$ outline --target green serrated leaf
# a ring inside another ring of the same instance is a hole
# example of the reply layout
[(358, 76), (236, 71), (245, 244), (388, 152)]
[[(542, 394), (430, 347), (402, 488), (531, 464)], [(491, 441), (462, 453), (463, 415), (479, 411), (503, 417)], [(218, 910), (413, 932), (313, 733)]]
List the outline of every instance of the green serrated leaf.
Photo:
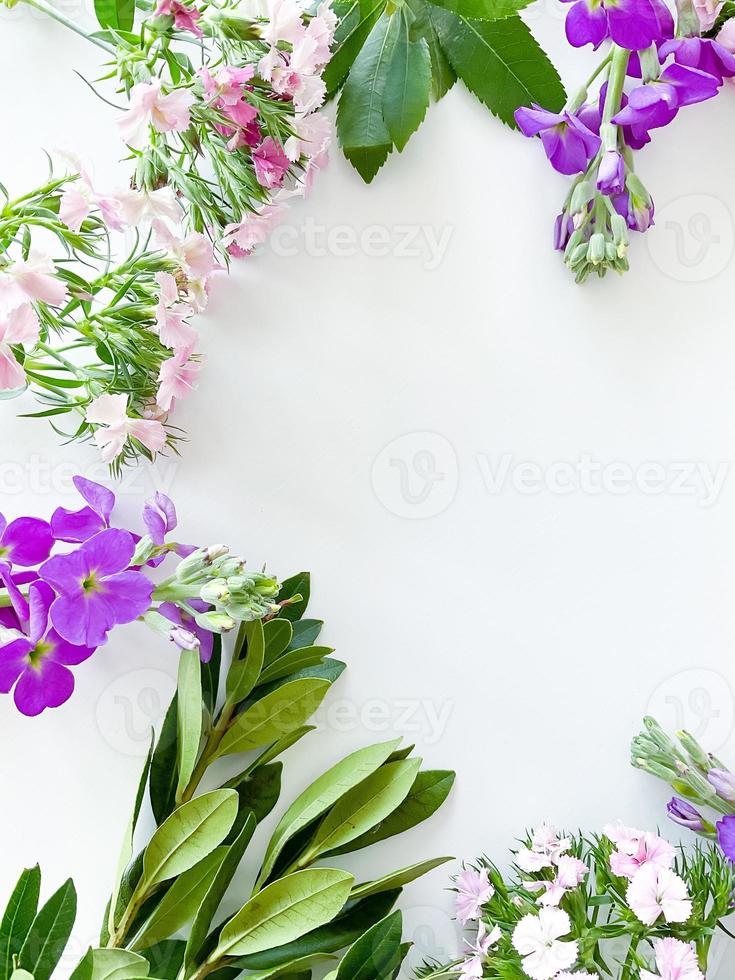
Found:
[(392, 57), (400, 27), (401, 16), (390, 16), (384, 12), (372, 29), (364, 45), (355, 59), (340, 98), (337, 115), (337, 132), (344, 154), (367, 183), (371, 182), (391, 151), (393, 143), (383, 116), (383, 104)]
[(429, 103), (431, 88), (431, 59), (428, 43), (422, 38), (411, 40), (409, 34), (409, 21), (404, 7), (399, 17), (399, 29), (388, 72), (383, 100), (383, 116), (391, 138), (399, 151), (403, 150), (409, 139), (424, 119)]
[(456, 73), (470, 90), (499, 118), (509, 126), (515, 128), (514, 112), (519, 107), (537, 103), (552, 111), (558, 111), (563, 106), (566, 96), (558, 73), (523, 21), (516, 15), (493, 21), (468, 19), (436, 6), (429, 13), (443, 49)]

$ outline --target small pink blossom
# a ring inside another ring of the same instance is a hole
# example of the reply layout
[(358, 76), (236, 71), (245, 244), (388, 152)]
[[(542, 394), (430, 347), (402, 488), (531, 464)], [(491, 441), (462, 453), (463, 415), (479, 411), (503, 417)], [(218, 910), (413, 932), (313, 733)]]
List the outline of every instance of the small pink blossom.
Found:
[(174, 27), (178, 30), (188, 31), (201, 38), (203, 33), (197, 22), (201, 17), (201, 12), (180, 2), (180, 0), (159, 0), (155, 12), (155, 16), (171, 16), (174, 20)]
[(17, 360), (10, 346), (20, 344), (35, 344), (39, 338), (40, 327), (38, 318), (32, 306), (28, 302), (0, 316), (0, 390), (7, 391), (19, 388), (27, 383), (24, 370)]
[(731, 53), (735, 53), (735, 19), (731, 18), (725, 22), (716, 37), (716, 41)]
[(483, 905), (490, 900), (494, 893), (494, 889), (488, 878), (488, 872), (484, 868), (479, 872), (471, 868), (466, 868), (457, 878), (456, 916), (459, 921), (463, 926), (469, 921), (478, 919)]
[(639, 869), (628, 886), (626, 896), (628, 904), (640, 921), (647, 925), (653, 925), (662, 914), (666, 922), (686, 922), (692, 914), (692, 903), (689, 898), (685, 882), (670, 869), (660, 868), (653, 864), (646, 864)]
[(0, 312), (12, 310), (30, 301), (40, 301), (52, 306), (61, 306), (67, 297), (67, 285), (58, 277), (52, 260), (47, 256), (32, 250), (27, 259), (19, 259), (0, 273)]
[(168, 413), (171, 409), (175, 400), (180, 400), (188, 396), (195, 388), (201, 369), (201, 361), (193, 360), (191, 348), (183, 348), (161, 364), (159, 375), (159, 388), (157, 398), (157, 405)]
[(523, 917), (514, 929), (512, 940), (514, 948), (523, 956), (522, 967), (525, 973), (534, 980), (550, 980), (573, 965), (578, 956), (578, 945), (576, 941), (565, 941), (561, 939), (571, 931), (571, 922), (566, 912), (556, 908), (542, 908), (537, 915), (530, 913)]
[(161, 81), (154, 78), (150, 83), (139, 83), (131, 90), (129, 108), (118, 124), (123, 137), (130, 146), (140, 148), (148, 142), (149, 130), (151, 126), (159, 132), (184, 131), (190, 124), (190, 110), (195, 101), (194, 94), (186, 89), (176, 89), (167, 95), (163, 95)]
[(252, 156), (254, 162), (256, 177), (261, 186), (271, 189), (281, 186), (290, 166), (290, 162), (283, 149), (270, 135), (253, 151)]
[(699, 20), (701, 30), (703, 33), (710, 30), (714, 25), (725, 0), (694, 0), (694, 8)]
[(516, 862), (521, 869), (529, 873), (533, 873), (557, 863), (559, 859), (569, 848), (571, 841), (567, 838), (559, 838), (554, 829), (544, 824), (533, 831), (530, 848), (524, 846), (520, 848), (516, 855)]
[(305, 33), (305, 27), (303, 21), (303, 10), (296, 0), (268, 0), (267, 23), (262, 30), (262, 39), (275, 47), (281, 41), (294, 45)]
[(163, 187), (152, 191), (127, 190), (119, 192), (116, 196), (119, 203), (123, 220), (129, 225), (134, 227), (146, 222), (169, 221), (176, 225), (181, 224), (183, 213), (174, 193), (170, 187)]
[(637, 842), (628, 839), (621, 842), (624, 848), (619, 850), (611, 855), (610, 862), (611, 869), (615, 875), (632, 879), (640, 868), (651, 863), (659, 868), (672, 868), (676, 852), (673, 846), (662, 838), (650, 832), (646, 832), (641, 835)]
[(320, 113), (295, 118), (292, 125), (295, 135), (289, 137), (284, 145), (284, 150), (289, 159), (294, 162), (298, 161), (302, 156), (307, 156), (317, 168), (321, 168), (325, 166), (328, 160), (328, 152), (332, 136), (332, 126), (330, 120), (324, 115)]
[(546, 890), (539, 900), (542, 904), (557, 906), (567, 891), (572, 890), (578, 886), (589, 872), (589, 868), (581, 860), (569, 855), (562, 855), (557, 860), (557, 871), (556, 878), (551, 882), (546, 883)]
[(177, 262), (187, 278), (197, 280), (206, 280), (215, 272), (223, 268), (216, 260), (213, 247), (209, 239), (203, 234), (196, 232), (192, 232), (182, 238), (175, 236), (164, 223), (154, 220), (153, 227), (158, 239)]
[(460, 966), (460, 977), (464, 980), (475, 980), (482, 978), (484, 963), (488, 956), (491, 948), (497, 943), (502, 936), (502, 931), (497, 925), (488, 933), (486, 926), (481, 922), (478, 929), (478, 933), (475, 943), (466, 943), (469, 953)]
[(244, 216), (240, 223), (227, 225), (222, 236), (225, 246), (231, 254), (238, 256), (249, 255), (256, 246), (264, 243), (273, 229), (278, 223), (286, 212), (285, 205), (275, 203), (262, 206), (258, 212)]
[(178, 287), (175, 279), (170, 273), (160, 272), (156, 274), (156, 280), (160, 288), (160, 294), (157, 309), (156, 324), (160, 340), (163, 345), (174, 350), (185, 348), (191, 349), (196, 342), (198, 335), (194, 327), (186, 321), (194, 312), (188, 304), (179, 302)]
[(247, 65), (243, 67), (223, 66), (214, 77), (206, 67), (200, 69), (197, 73), (202, 80), (205, 94), (208, 99), (218, 99), (223, 105), (233, 106), (240, 102), (245, 94), (247, 83), (251, 81), (255, 73), (254, 65)]
[(124, 231), (125, 223), (122, 216), (121, 204), (118, 195), (101, 193), (96, 191), (86, 171), (81, 168), (78, 179), (67, 186), (61, 197), (58, 218), (72, 230), (78, 232), (93, 208), (97, 208), (102, 220), (109, 229), (116, 231)]
[(160, 451), (166, 445), (166, 431), (160, 421), (132, 418), (127, 415), (128, 396), (122, 394), (103, 394), (94, 399), (89, 405), (86, 412), (86, 418), (89, 423), (103, 427), (95, 430), (94, 437), (99, 448), (104, 462), (108, 463), (115, 459), (123, 450), (128, 437), (135, 439), (153, 453)]
[(689, 944), (672, 938), (658, 939), (653, 943), (658, 974), (654, 974), (646, 970), (642, 970), (640, 974), (641, 980), (706, 980), (699, 968), (695, 952)]

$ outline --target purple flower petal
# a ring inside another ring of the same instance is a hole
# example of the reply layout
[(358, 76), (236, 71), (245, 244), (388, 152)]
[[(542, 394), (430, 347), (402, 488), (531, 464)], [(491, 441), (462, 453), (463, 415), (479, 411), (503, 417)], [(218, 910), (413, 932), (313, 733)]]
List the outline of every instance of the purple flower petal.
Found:
[(89, 506), (77, 511), (72, 511), (58, 507), (51, 517), (51, 525), (53, 534), (56, 540), (72, 543), (81, 543), (108, 527), (103, 519)]
[(673, 29), (670, 15), (661, 4), (646, 0), (620, 0), (607, 6), (610, 34), (615, 43), (630, 50), (638, 51), (647, 48), (653, 43), (669, 35)]
[(45, 638), (51, 649), (48, 655), (50, 659), (57, 663), (68, 666), (75, 666), (85, 661), (95, 653), (95, 648), (80, 646), (76, 646), (69, 643), (54, 630), (52, 628)]
[(717, 828), (718, 840), (724, 854), (730, 861), (735, 862), (735, 815), (726, 815), (716, 826)]
[(84, 553), (86, 561), (91, 572), (98, 576), (114, 575), (121, 572), (129, 566), (135, 550), (135, 542), (131, 533), (125, 530), (114, 528), (103, 531), (89, 539), (79, 548)]
[(145, 613), (150, 607), (154, 586), (152, 582), (142, 573), (133, 571), (125, 571), (105, 578), (101, 592), (114, 612), (115, 624), (123, 624), (132, 622)]
[(46, 582), (36, 582), (31, 585), (29, 591), (29, 636), (31, 643), (35, 646), (47, 633), (49, 611), (56, 595)]
[(0, 563), (0, 579), (8, 593), (14, 613), (23, 628), (28, 622), (30, 613), (28, 603), (26, 599), (18, 587), (18, 580), (19, 576), (14, 576), (9, 565), (5, 563)]
[(9, 559), (13, 564), (21, 566), (34, 566), (44, 561), (49, 555), (54, 542), (52, 531), (48, 522), (39, 519), (28, 517), (23, 517), (11, 522), (5, 529), (0, 540), (0, 555)]
[(4, 533), (5, 529), (7, 526), (7, 521), (4, 515), (0, 514), (0, 539)]
[(536, 136), (543, 130), (556, 126), (563, 121), (563, 116), (543, 109), (534, 104), (531, 108), (522, 107), (515, 111), (515, 120), (521, 132), (528, 137)]
[(26, 667), (28, 654), (32, 648), (30, 641), (24, 637), (20, 637), (0, 648), (0, 693), (7, 695)]
[(80, 548), (66, 555), (56, 555), (44, 563), (39, 570), (40, 577), (51, 585), (58, 594), (72, 596), (81, 596), (83, 591), (82, 584), (90, 570), (86, 553)]
[(20, 622), (13, 608), (9, 607), (0, 607), (0, 627), (11, 629), (20, 630), (21, 626)]
[(661, 81), (672, 85), (675, 89), (678, 102), (678, 106), (690, 105), (710, 99), (718, 93), (719, 83), (717, 78), (704, 71), (675, 63), (665, 68), (661, 75)]
[(155, 496), (155, 504), (164, 515), (166, 520), (166, 529), (167, 533), (175, 530), (178, 524), (177, 513), (173, 501), (166, 495), (158, 491)]
[(592, 43), (595, 49), (608, 37), (609, 32), (607, 11), (602, 4), (597, 5), (594, 9), (590, 9), (586, 0), (579, 0), (567, 13), (565, 25), (566, 36), (570, 44), (575, 47), (581, 47), (588, 43)]
[(43, 659), (39, 667), (26, 669), (15, 687), (14, 696), (15, 704), (22, 713), (28, 716), (37, 716), (46, 708), (59, 706), (68, 700), (74, 690), (74, 677), (67, 668), (48, 659)]
[(101, 485), (77, 475), (73, 481), (77, 490), (93, 511), (104, 521), (105, 525), (109, 527), (110, 517), (115, 505), (115, 496), (113, 492)]
[(159, 546), (164, 544), (167, 527), (163, 517), (155, 508), (148, 503), (145, 503), (143, 511), (143, 520), (149, 535), (153, 542)]

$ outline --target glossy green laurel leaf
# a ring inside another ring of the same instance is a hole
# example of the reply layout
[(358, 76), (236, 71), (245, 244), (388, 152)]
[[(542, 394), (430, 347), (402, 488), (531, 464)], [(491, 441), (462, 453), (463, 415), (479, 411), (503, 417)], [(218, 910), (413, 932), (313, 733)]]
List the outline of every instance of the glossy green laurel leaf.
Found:
[(244, 956), (284, 945), (329, 922), (342, 910), (354, 882), (353, 875), (339, 869), (319, 868), (296, 872), (274, 882), (255, 895), (228, 921), (220, 936), (218, 949), (222, 956)]

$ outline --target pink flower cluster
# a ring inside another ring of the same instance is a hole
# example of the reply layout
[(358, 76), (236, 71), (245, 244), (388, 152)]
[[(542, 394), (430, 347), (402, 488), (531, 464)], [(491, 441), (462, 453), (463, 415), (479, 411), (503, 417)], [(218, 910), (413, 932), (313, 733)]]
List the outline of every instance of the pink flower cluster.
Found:
[(626, 899), (631, 909), (642, 923), (651, 927), (662, 915), (666, 923), (684, 923), (691, 917), (692, 905), (685, 882), (672, 870), (676, 851), (668, 842), (654, 834), (616, 824), (605, 826), (603, 833), (618, 849), (612, 854), (610, 863), (613, 873), (629, 880)]
[(26, 385), (26, 375), (13, 350), (13, 346), (33, 345), (39, 341), (40, 325), (38, 316), (32, 304), (37, 301), (56, 307), (62, 306), (67, 296), (67, 286), (58, 276), (52, 260), (38, 252), (31, 251), (26, 259), (20, 259), (0, 270), (0, 391), (14, 390)]
[[(94, 207), (111, 232), (150, 223), (158, 242), (178, 268), (177, 273), (159, 272), (156, 276), (159, 292), (155, 326), (161, 344), (173, 353), (161, 364), (156, 402), (149, 407), (150, 419), (128, 417), (128, 398), (124, 395), (102, 394), (91, 402), (86, 413), (86, 420), (95, 426), (95, 439), (105, 462), (111, 462), (122, 452), (128, 439), (133, 437), (152, 452), (159, 452), (166, 444), (165, 419), (177, 400), (185, 398), (195, 388), (202, 362), (194, 352), (199, 337), (189, 319), (206, 307), (210, 277), (220, 269), (211, 242), (201, 233), (181, 234), (182, 210), (169, 187), (147, 192), (124, 190), (114, 193), (98, 193), (86, 171), (81, 170), (80, 177), (65, 190), (60, 203), (60, 219), (77, 232)], [(30, 298), (59, 305), (65, 294), (65, 286), (51, 275), (53, 268), (47, 260), (36, 259)], [(6, 275), (15, 280), (27, 281), (29, 275), (27, 262), (15, 264)], [(37, 329), (25, 331), (29, 340), (38, 340)], [(6, 352), (0, 346), (0, 356)]]
[[(568, 853), (572, 845), (571, 838), (561, 837), (547, 824), (533, 831), (529, 845), (521, 847), (516, 854), (515, 863), (524, 875), (535, 876), (553, 874), (553, 878), (535, 877), (521, 880), (522, 889), (532, 894), (540, 892), (538, 911), (526, 914), (517, 922), (509, 936), (512, 947), (520, 957), (524, 974), (534, 980), (599, 980), (596, 974), (573, 969), (579, 955), (579, 943), (571, 937), (572, 925), (568, 912), (559, 906), (565, 895), (580, 886), (591, 870), (582, 861)], [(685, 882), (673, 871), (676, 850), (666, 841), (654, 834), (611, 823), (603, 833), (616, 847), (610, 858), (610, 869), (615, 876), (628, 879), (626, 902), (640, 922), (651, 928), (663, 917), (665, 923), (685, 923), (693, 912)], [(478, 980), (484, 976), (484, 967), (503, 936), (500, 926), (488, 921), (488, 905), (496, 894), (486, 868), (466, 868), (456, 880), (456, 916), (463, 926), (472, 921), (479, 922), (476, 940), (467, 943), (465, 955), (458, 968), (461, 980)], [(691, 945), (671, 938), (653, 941), (657, 974), (642, 969), (641, 980), (704, 980)], [(527, 907), (527, 900), (519, 894), (512, 900), (521, 908)]]

